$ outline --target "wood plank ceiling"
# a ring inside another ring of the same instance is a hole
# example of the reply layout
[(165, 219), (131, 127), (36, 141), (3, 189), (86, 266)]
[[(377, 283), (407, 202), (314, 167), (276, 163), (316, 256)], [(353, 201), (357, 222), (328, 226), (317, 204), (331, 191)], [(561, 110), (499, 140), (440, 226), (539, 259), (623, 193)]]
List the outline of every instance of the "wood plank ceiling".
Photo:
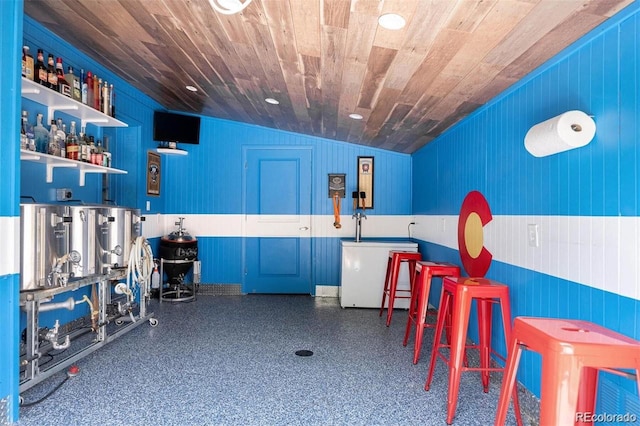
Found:
[[(207, 0), (25, 0), (25, 13), (102, 64), (170, 110), (211, 116), (407, 153), (412, 153), (628, 4), (633, 0), (253, 0), (241, 14), (223, 15), (214, 11)], [(379, 27), (377, 17), (390, 11), (404, 16), (408, 25), (396, 32)], [(281, 101), (277, 107), (266, 103), (267, 96)], [(361, 122), (348, 118), (352, 112), (363, 115)], [(196, 95), (184, 89), (187, 84), (198, 88)]]

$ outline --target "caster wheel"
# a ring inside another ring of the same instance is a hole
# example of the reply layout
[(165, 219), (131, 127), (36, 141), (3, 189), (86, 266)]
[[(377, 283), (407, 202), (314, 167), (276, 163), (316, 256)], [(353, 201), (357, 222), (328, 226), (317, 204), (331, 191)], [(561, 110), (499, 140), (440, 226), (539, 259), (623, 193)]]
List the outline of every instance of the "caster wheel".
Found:
[(119, 326), (125, 323), (124, 322), (124, 321), (120, 319), (116, 319), (118, 320), (115, 320), (115, 324)]
[(156, 327), (158, 324), (158, 320), (155, 318), (151, 318), (150, 320), (149, 318), (149, 323), (151, 327)]

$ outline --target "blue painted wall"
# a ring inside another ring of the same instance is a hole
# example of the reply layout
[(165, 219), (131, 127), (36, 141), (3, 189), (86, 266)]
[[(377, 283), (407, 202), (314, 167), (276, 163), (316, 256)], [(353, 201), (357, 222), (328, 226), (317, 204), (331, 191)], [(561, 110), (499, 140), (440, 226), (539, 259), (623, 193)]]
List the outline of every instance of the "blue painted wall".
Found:
[[(19, 216), (19, 185), (16, 177), (19, 173), (19, 133), (20, 61), (23, 5), (21, 0), (8, 0), (3, 2), (0, 11), (0, 56), (3, 60), (0, 70), (0, 79), (3, 83), (0, 99), (0, 181), (0, 232), (5, 236), (16, 235), (13, 228), (17, 225)], [(17, 253), (5, 245), (0, 253), (0, 316), (0, 402), (0, 423), (8, 423), (18, 420), (18, 373), (19, 353), (17, 336), (19, 300), (19, 280), (17, 264)]]
[(374, 208), (370, 213), (385, 215), (409, 214), (411, 209), (411, 194), (408, 187), (403, 191), (397, 191), (398, 186), (410, 184), (411, 173), (410, 169), (411, 159), (408, 155), (331, 140), (207, 117), (202, 117), (200, 145), (180, 145), (190, 153), (185, 157), (170, 157), (167, 169), (163, 176), (169, 181), (171, 196), (166, 205), (166, 213), (207, 214), (237, 214), (242, 212), (242, 177), (243, 173), (242, 146), (310, 146), (313, 151), (313, 181), (310, 190), (312, 194), (312, 214), (333, 214), (332, 205), (327, 193), (327, 173), (347, 173), (346, 188), (356, 189), (357, 156), (371, 155), (375, 157), (376, 174)]
[[(638, 51), (640, 35), (640, 7), (636, 2), (564, 51), (542, 67), (413, 155), (413, 214), (418, 215), (457, 215), (468, 191), (479, 190), (486, 197), (494, 217), (549, 216), (567, 217), (567, 223), (581, 218), (624, 217), (636, 219), (640, 212), (639, 117), (640, 57)], [(494, 261), (486, 276), (510, 285), (513, 315), (576, 318), (595, 322), (640, 340), (640, 302), (636, 299), (506, 263)], [(524, 134), (535, 124), (573, 109), (581, 110), (593, 115), (597, 126), (596, 138), (586, 147), (543, 158), (534, 158), (523, 148)], [(598, 412), (640, 414), (636, 385), (630, 380), (602, 373)], [(540, 356), (525, 352), (521, 361), (518, 379), (539, 396), (541, 371)], [(460, 263), (459, 251), (422, 240), (420, 246), (426, 257)], [(493, 340), (494, 347), (505, 355), (503, 336), (498, 332)], [(431, 302), (436, 304), (440, 289), (438, 284)], [(497, 242), (498, 246), (507, 246), (507, 240)], [(516, 230), (504, 233), (509, 239)], [(495, 328), (500, 329), (499, 321), (494, 321)], [(610, 248), (605, 245), (603, 255)]]
[[(314, 137), (275, 130), (224, 120), (202, 117), (201, 130), (201, 141), (199, 145), (181, 145), (189, 152), (189, 156), (170, 156), (164, 161), (163, 181), (169, 186), (162, 186), (166, 197), (165, 214), (242, 214), (243, 146), (307, 146), (312, 148), (312, 182), (309, 190), (312, 194), (311, 215), (333, 215), (332, 201), (328, 197), (327, 178), (328, 173), (346, 173), (346, 186), (348, 194), (356, 188), (357, 156), (375, 156), (374, 209), (370, 210), (370, 215), (408, 215), (411, 211), (411, 159), (408, 155)], [(202, 271), (203, 283), (242, 283), (242, 239), (235, 237), (199, 237), (199, 257), (203, 259)], [(312, 241), (312, 285), (339, 285), (339, 261), (340, 251), (339, 238), (327, 238), (320, 236)], [(351, 199), (347, 198), (343, 202), (342, 214), (349, 214)]]

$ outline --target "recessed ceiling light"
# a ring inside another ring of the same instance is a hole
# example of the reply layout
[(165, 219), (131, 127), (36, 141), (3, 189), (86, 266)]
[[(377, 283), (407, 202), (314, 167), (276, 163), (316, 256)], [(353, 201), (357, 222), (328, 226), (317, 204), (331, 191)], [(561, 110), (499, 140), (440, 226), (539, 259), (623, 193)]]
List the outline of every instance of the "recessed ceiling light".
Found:
[(220, 13), (227, 15), (234, 14), (240, 12), (250, 4), (252, 0), (246, 0), (242, 1), (238, 0), (208, 0), (213, 8)]
[(273, 105), (278, 105), (280, 102), (277, 100), (273, 98), (266, 98), (265, 101), (266, 102)]
[(197, 88), (191, 85), (187, 85), (186, 88), (188, 90), (193, 92), (197, 92), (198, 90)]
[(363, 116), (360, 114), (355, 113), (351, 113), (350, 115), (349, 113), (349, 117), (355, 120), (359, 120), (363, 119)]
[(379, 23), (383, 28), (391, 30), (398, 30), (404, 27), (406, 23), (405, 19), (401, 16), (397, 14), (393, 13), (388, 13), (380, 16), (378, 20)]

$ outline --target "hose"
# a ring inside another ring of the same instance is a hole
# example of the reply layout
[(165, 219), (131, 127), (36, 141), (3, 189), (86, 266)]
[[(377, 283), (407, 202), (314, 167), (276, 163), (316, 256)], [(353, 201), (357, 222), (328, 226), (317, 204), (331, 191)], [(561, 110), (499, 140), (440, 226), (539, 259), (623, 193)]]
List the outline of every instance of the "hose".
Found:
[(94, 305), (92, 302), (87, 296), (88, 295), (84, 295), (81, 301), (76, 302), (76, 304), (80, 303), (85, 302), (87, 303), (90, 309), (91, 318), (97, 317), (98, 313), (99, 312), (94, 309)]
[(334, 224), (333, 224), (336, 229), (341, 229), (340, 218), (341, 203), (340, 194), (336, 191), (333, 196), (333, 200), (334, 220)]
[(29, 407), (38, 404), (42, 402), (48, 398), (60, 388), (70, 377), (68, 374), (65, 378), (50, 391), (42, 397), (35, 401), (31, 402), (23, 402), (18, 405), (21, 407)]
[(127, 270), (126, 286), (129, 291), (125, 291), (128, 297), (130, 302), (134, 302), (134, 293), (130, 289), (137, 287), (142, 289), (142, 295), (145, 296), (148, 294), (149, 281), (154, 268), (153, 255), (150, 245), (144, 237), (140, 236), (132, 243)]

